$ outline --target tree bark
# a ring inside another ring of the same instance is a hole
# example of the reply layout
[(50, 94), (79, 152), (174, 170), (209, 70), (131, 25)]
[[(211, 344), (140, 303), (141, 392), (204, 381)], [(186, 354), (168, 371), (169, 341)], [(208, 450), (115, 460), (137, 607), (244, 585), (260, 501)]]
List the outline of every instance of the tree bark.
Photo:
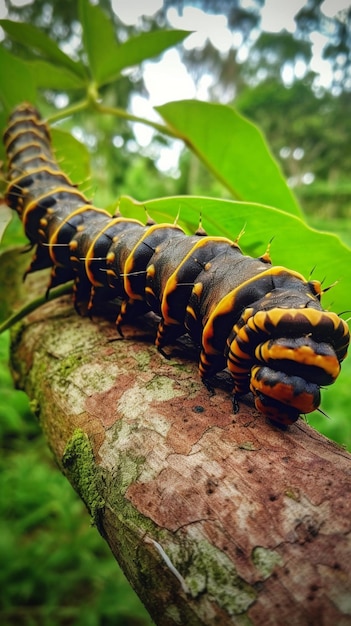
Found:
[(233, 414), (229, 393), (219, 390), (211, 397), (199, 380), (196, 362), (183, 354), (168, 361), (157, 352), (152, 343), (153, 330), (146, 326), (125, 329), (125, 339), (118, 338), (113, 322), (101, 318), (92, 320), (77, 316), (68, 296), (42, 306), (13, 330), (12, 365), (17, 385), (29, 394), (56, 461), (86, 504), (97, 527), (157, 625), (311, 626), (350, 625), (351, 617), (351, 455), (300, 420), (284, 432), (271, 425), (247, 403), (241, 402), (239, 414)]

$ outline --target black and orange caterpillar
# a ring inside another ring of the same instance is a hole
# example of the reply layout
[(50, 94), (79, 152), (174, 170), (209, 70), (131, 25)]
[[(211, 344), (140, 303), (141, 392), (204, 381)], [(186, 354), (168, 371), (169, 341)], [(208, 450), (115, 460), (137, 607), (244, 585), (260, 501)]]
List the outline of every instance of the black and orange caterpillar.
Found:
[(119, 329), (128, 314), (152, 311), (160, 316), (155, 345), (160, 350), (186, 332), (201, 346), (199, 366), (200, 376), (207, 385), (213, 375), (227, 366), (232, 376), (235, 397), (252, 391), (257, 409), (276, 423), (283, 425), (291, 424), (301, 415), (315, 410), (320, 405), (320, 387), (333, 383), (339, 374), (341, 361), (345, 358), (350, 338), (347, 324), (335, 313), (324, 311), (320, 303), (322, 290), (319, 281), (307, 281), (298, 273), (280, 266), (272, 266), (268, 253), (258, 259), (243, 255), (237, 243), (225, 238), (207, 236), (201, 229), (190, 237), (176, 224), (146, 224), (95, 208), (60, 169), (53, 156), (48, 128), (35, 108), (24, 103), (11, 114), (4, 138), (8, 159), (7, 204), (19, 214), (30, 242), (38, 247), (28, 272), (52, 266), (49, 289), (74, 278), (76, 305), (85, 300), (91, 309), (97, 301), (118, 298), (123, 301), (117, 321)]

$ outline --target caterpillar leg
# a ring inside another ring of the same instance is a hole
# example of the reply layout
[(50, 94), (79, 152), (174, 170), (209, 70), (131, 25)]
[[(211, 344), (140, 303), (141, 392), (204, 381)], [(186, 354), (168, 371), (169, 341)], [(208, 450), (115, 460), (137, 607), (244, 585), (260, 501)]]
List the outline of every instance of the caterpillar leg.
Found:
[(123, 337), (122, 326), (138, 317), (145, 315), (150, 309), (148, 305), (145, 301), (139, 300), (129, 299), (125, 299), (122, 303), (119, 313), (116, 320), (116, 328), (121, 337)]
[[(24, 274), (23, 279), (28, 275), (37, 271), (48, 268), (52, 266), (52, 262), (49, 254), (47, 248), (36, 246), (34, 256), (31, 261), (29, 266), (26, 270)], [(25, 249), (24, 252), (28, 252)]]
[(60, 285), (62, 285), (74, 279), (75, 275), (73, 271), (69, 268), (65, 267), (56, 266), (52, 268), (49, 282), (46, 292), (48, 297), (50, 290)]
[(171, 356), (164, 351), (164, 347), (174, 344), (177, 339), (185, 333), (185, 328), (180, 324), (172, 324), (166, 323), (164, 319), (162, 318), (158, 325), (156, 337), (155, 341), (155, 345), (157, 349), (165, 358), (169, 359)]

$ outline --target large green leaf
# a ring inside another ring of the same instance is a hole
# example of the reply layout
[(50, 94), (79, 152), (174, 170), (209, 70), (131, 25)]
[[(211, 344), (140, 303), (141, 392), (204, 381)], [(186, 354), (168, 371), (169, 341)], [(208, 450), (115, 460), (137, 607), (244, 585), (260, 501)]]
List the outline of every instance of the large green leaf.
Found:
[(86, 52), (88, 56), (90, 69), (92, 76), (98, 85), (107, 83), (117, 78), (123, 69), (136, 65), (147, 59), (157, 56), (165, 50), (183, 40), (190, 33), (179, 30), (166, 30), (143, 33), (129, 39), (121, 44), (117, 42), (113, 23), (99, 6), (90, 4), (88, 0), (80, 0), (80, 17), (83, 28), (83, 39)]
[(72, 73), (69, 69), (55, 65), (51, 63), (41, 60), (35, 61), (28, 61), (28, 67), (30, 70), (37, 86), (47, 89), (63, 90), (82, 89), (86, 87), (86, 80), (76, 74)]
[(0, 95), (1, 99), (6, 110), (9, 111), (17, 105), (25, 100), (32, 102), (36, 102), (36, 91), (34, 81), (26, 63), (13, 55), (0, 45), (0, 86), (1, 84)]
[(108, 82), (118, 76), (123, 69), (139, 64), (148, 59), (154, 58), (169, 48), (181, 42), (189, 35), (189, 31), (177, 30), (159, 30), (140, 34), (134, 37), (129, 38), (126, 42), (120, 45), (118, 49), (118, 54), (111, 55), (106, 59), (106, 63), (102, 70), (101, 82)]
[(83, 30), (83, 39), (85, 51), (88, 57), (90, 74), (99, 85), (106, 64), (108, 63), (110, 55), (117, 56), (119, 47), (116, 38), (113, 23), (101, 8), (97, 5), (90, 4), (89, 0), (80, 0), (79, 5), (79, 15)]
[(329, 306), (339, 312), (351, 308), (350, 297), (348, 287), (351, 283), (351, 251), (334, 235), (317, 231), (307, 226), (301, 219), (273, 208), (254, 203), (223, 200), (213, 198), (190, 196), (179, 196), (155, 199), (140, 203), (124, 195), (120, 200), (120, 209), (123, 215), (144, 220), (146, 209), (157, 222), (174, 221), (179, 213), (179, 222), (190, 232), (194, 232), (201, 216), (203, 226), (210, 235), (224, 236), (235, 240), (244, 228), (244, 233), (240, 240), (240, 245), (244, 252), (252, 256), (262, 256), (271, 240), (271, 253), (273, 264), (282, 265), (299, 272), (308, 277), (313, 269), (313, 278), (324, 280), (323, 285), (327, 286), (337, 281), (337, 285), (323, 296), (323, 306)]
[(58, 161), (62, 169), (69, 177), (74, 184), (83, 185), (90, 178), (90, 160), (89, 153), (86, 147), (69, 133), (57, 128), (52, 128), (51, 132), (55, 157)]
[(255, 126), (229, 106), (190, 100), (168, 103), (156, 108), (169, 125), (181, 135), (186, 143), (215, 175), (231, 192), (236, 200), (257, 202), (274, 207), (295, 215), (302, 215), (297, 202), (287, 184), (277, 163), (272, 156), (262, 134)]
[(75, 74), (83, 78), (87, 75), (82, 63), (75, 61), (68, 56), (58, 47), (56, 43), (52, 40), (41, 30), (33, 25), (20, 22), (15, 22), (8, 20), (0, 20), (0, 25), (11, 38), (32, 49), (40, 53), (46, 59), (54, 62), (60, 66), (65, 67)]

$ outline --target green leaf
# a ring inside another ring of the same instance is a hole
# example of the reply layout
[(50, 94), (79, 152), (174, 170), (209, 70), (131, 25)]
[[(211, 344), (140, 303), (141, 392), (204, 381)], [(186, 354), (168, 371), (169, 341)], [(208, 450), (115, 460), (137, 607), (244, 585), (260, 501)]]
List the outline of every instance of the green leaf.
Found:
[(42, 88), (49, 89), (61, 90), (82, 89), (86, 87), (86, 80), (83, 79), (64, 67), (57, 66), (45, 61), (38, 60), (36, 61), (29, 61), (28, 66), (31, 71), (37, 86)]
[(301, 215), (301, 211), (293, 194), (287, 185), (278, 165), (272, 156), (261, 133), (254, 125), (228, 106), (191, 100), (168, 103), (157, 108), (157, 110), (171, 127), (182, 136), (187, 145), (204, 163), (207, 167), (231, 192), (236, 200), (257, 202), (274, 207), (295, 215)]
[(0, 96), (6, 110), (9, 111), (17, 105), (26, 100), (32, 102), (36, 102), (36, 91), (34, 81), (26, 63), (13, 55), (2, 47), (0, 45)]
[(83, 29), (83, 37), (84, 47), (88, 57), (90, 73), (95, 81), (99, 84), (104, 67), (108, 62), (108, 57), (112, 55), (117, 55), (119, 47), (116, 38), (113, 23), (110, 19), (99, 6), (90, 4), (89, 0), (80, 0), (79, 5), (79, 13), (80, 19)]
[(147, 59), (155, 57), (167, 49), (183, 40), (189, 33), (188, 31), (176, 30), (166, 30), (143, 33), (129, 39), (123, 44), (117, 43), (113, 22), (98, 5), (91, 5), (88, 0), (80, 0), (80, 17), (83, 28), (83, 41), (88, 56), (90, 69), (92, 76), (98, 85), (107, 83), (117, 78), (123, 69), (136, 65)]
[(118, 47), (118, 53), (112, 54), (107, 57), (104, 66), (101, 67), (101, 82), (105, 83), (110, 81), (117, 77), (123, 69), (137, 65), (146, 60), (156, 57), (169, 48), (181, 42), (189, 35), (189, 31), (177, 30), (163, 30), (143, 33), (129, 39)]
[(60, 129), (55, 128), (51, 128), (51, 132), (55, 157), (58, 161), (62, 169), (69, 177), (73, 184), (79, 185), (85, 183), (90, 177), (90, 158), (89, 153), (86, 147), (69, 133)]
[(20, 22), (15, 22), (8, 20), (0, 20), (0, 25), (12, 39), (40, 53), (46, 59), (54, 62), (60, 66), (65, 67), (81, 78), (86, 77), (86, 72), (82, 63), (75, 61), (68, 56), (58, 47), (56, 43), (52, 40), (41, 30), (33, 25)]
[(298, 217), (287, 214), (280, 210), (254, 203), (242, 202), (195, 196), (179, 196), (155, 199), (141, 203), (123, 195), (120, 200), (120, 209), (123, 215), (145, 221), (145, 208), (157, 222), (173, 221), (180, 212), (179, 223), (189, 232), (194, 232), (198, 225), (200, 215), (207, 234), (227, 237), (235, 240), (244, 228), (244, 233), (240, 240), (240, 246), (245, 253), (254, 256), (260, 256), (265, 252), (269, 243), (273, 239), (270, 249), (273, 263), (299, 272), (308, 278), (314, 267), (313, 278), (324, 280), (323, 284), (324, 288), (338, 280), (337, 285), (323, 296), (323, 307), (330, 307), (338, 312), (351, 308), (348, 287), (351, 283), (351, 251), (334, 235), (317, 231), (309, 227)]

